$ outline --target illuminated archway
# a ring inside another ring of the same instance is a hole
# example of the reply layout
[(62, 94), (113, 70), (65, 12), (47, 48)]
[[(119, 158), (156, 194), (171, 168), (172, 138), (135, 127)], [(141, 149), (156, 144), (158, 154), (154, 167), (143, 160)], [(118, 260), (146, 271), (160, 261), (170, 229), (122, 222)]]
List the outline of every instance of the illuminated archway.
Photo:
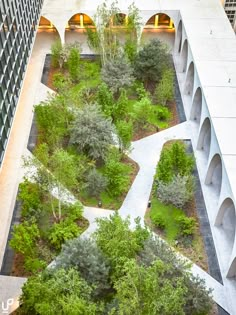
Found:
[(202, 91), (200, 87), (198, 87), (194, 95), (193, 102), (192, 101), (192, 106), (191, 110), (190, 119), (195, 121), (199, 124), (201, 119), (202, 103)]
[(205, 157), (208, 159), (210, 150), (211, 142), (211, 124), (209, 118), (206, 118), (203, 123), (201, 127), (201, 128), (198, 140), (197, 149), (203, 151)]
[(145, 24), (143, 30), (142, 35), (142, 39), (144, 42), (147, 41), (154, 39), (158, 39), (167, 44), (172, 49), (174, 49), (175, 37), (175, 26), (173, 21), (169, 15), (162, 13), (157, 13), (150, 17)]
[(68, 22), (67, 29), (73, 30), (76, 29), (80, 29), (86, 27), (94, 27), (94, 23), (92, 19), (87, 15), (83, 13), (77, 13), (71, 17)]
[(212, 159), (209, 165), (206, 176), (205, 183), (207, 185), (211, 185), (217, 195), (219, 196), (220, 194), (222, 183), (222, 162), (221, 158), (219, 154), (215, 154)]
[(124, 27), (126, 26), (128, 22), (128, 18), (126, 14), (122, 13), (118, 13), (116, 14), (112, 17), (111, 18), (111, 22), (113, 27)]
[[(53, 23), (48, 19), (43, 16), (41, 16), (39, 21), (38, 30), (38, 34), (43, 33), (44, 38), (48, 37), (49, 40), (57, 40), (57, 39), (61, 40), (60, 34), (59, 32)], [(48, 35), (48, 36), (46, 35), (47, 33)]]

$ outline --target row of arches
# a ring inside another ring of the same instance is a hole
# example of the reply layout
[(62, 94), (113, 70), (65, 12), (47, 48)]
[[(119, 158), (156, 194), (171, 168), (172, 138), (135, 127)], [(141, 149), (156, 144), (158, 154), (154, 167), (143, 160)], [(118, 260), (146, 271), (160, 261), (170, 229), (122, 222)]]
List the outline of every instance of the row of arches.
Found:
[[(180, 20), (177, 30), (175, 46), (175, 52), (178, 60), (177, 71), (184, 76), (183, 85), (183, 93), (184, 95), (190, 110), (189, 118), (196, 123), (198, 132), (198, 139), (196, 148), (201, 154), (205, 161), (207, 168), (205, 179), (205, 183), (211, 190), (215, 199), (220, 201), (223, 181), (223, 168), (221, 156), (218, 152), (212, 156), (210, 162), (209, 160), (213, 135), (212, 125), (209, 117), (207, 117), (201, 122), (202, 118), (203, 96), (202, 90), (200, 86), (195, 87), (196, 81), (196, 72), (194, 63), (191, 59), (190, 54), (188, 40), (183, 38), (183, 24)], [(229, 265), (227, 273), (228, 277), (236, 277), (236, 257), (232, 258), (235, 240), (236, 228), (236, 211), (233, 199), (229, 197), (225, 198), (216, 212), (215, 223), (214, 221), (216, 227), (220, 228), (221, 234), (227, 244), (227, 248), (224, 249)]]

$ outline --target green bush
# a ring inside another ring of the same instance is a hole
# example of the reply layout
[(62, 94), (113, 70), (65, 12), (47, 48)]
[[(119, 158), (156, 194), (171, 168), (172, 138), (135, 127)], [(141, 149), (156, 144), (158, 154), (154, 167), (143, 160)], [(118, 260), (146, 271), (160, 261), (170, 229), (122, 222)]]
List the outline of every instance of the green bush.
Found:
[(193, 235), (196, 227), (196, 221), (193, 217), (179, 216), (176, 220), (180, 227), (181, 232), (180, 232), (182, 236), (189, 236)]
[(76, 203), (68, 205), (67, 206), (66, 212), (67, 216), (67, 220), (71, 221), (72, 222), (76, 220), (78, 220), (82, 218), (83, 211), (83, 207), (81, 203), (80, 202), (76, 202)]
[(37, 184), (31, 183), (27, 180), (23, 181), (25, 182), (20, 183), (19, 188), (19, 192), (17, 197), (21, 202), (21, 214), (23, 218), (32, 218), (33, 216), (37, 217), (41, 209), (40, 194), (39, 188)]
[(24, 266), (26, 270), (33, 273), (37, 273), (42, 270), (47, 266), (46, 262), (40, 259), (36, 258), (27, 257), (24, 262)]
[(167, 121), (169, 118), (170, 120), (171, 114), (168, 108), (160, 105), (158, 105), (155, 109), (155, 113), (158, 120), (163, 121)]
[(78, 236), (80, 232), (80, 229), (77, 224), (69, 219), (65, 219), (58, 223), (54, 223), (54, 224), (51, 229), (49, 237), (50, 243), (54, 246), (56, 250), (60, 250), (63, 243), (65, 243), (65, 241), (73, 238)]
[(63, 48), (60, 40), (58, 40), (54, 42), (51, 47), (51, 55), (52, 65), (53, 67), (57, 67), (59, 66), (60, 58), (62, 50), (62, 48)]
[(162, 214), (160, 213), (154, 213), (156, 214), (152, 216), (151, 219), (154, 224), (159, 228), (163, 230), (166, 228), (166, 221)]
[(162, 105), (166, 105), (167, 100), (168, 101), (172, 101), (174, 97), (174, 73), (172, 69), (168, 69), (163, 72), (162, 78), (160, 82), (157, 86), (155, 90), (155, 96), (157, 100), (157, 102), (161, 104)]

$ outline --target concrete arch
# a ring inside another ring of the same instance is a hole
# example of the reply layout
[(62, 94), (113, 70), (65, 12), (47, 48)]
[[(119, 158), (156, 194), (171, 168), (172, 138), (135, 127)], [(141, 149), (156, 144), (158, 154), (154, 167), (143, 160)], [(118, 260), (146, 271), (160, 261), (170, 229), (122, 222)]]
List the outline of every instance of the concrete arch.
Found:
[(183, 34), (182, 36), (183, 30), (182, 21), (181, 19), (178, 25), (176, 36), (175, 51), (179, 54), (180, 54), (182, 45), (182, 38)]
[(221, 158), (219, 154), (215, 154), (211, 160), (211, 161), (208, 168), (205, 180), (205, 184), (208, 185), (212, 185), (213, 189), (219, 197), (220, 193), (222, 184), (222, 162)]
[(48, 34), (53, 33), (51, 34), (55, 36), (55, 41), (58, 36), (58, 38), (61, 42), (62, 40), (59, 30), (56, 27), (54, 23), (49, 19), (44, 16), (41, 16), (39, 22), (38, 28), (38, 32), (47, 32)]
[(185, 82), (184, 91), (185, 94), (191, 97), (192, 97), (193, 94), (194, 80), (195, 67), (193, 62), (191, 62), (188, 68), (187, 74)]
[(201, 118), (202, 104), (202, 91), (200, 87), (199, 86), (195, 92), (193, 99), (191, 110), (190, 117), (190, 119), (196, 121), (199, 125), (200, 123)]
[(197, 148), (198, 150), (202, 150), (203, 151), (206, 158), (208, 159), (210, 150), (211, 142), (211, 123), (209, 118), (207, 117), (204, 121), (201, 127), (198, 139)]
[(235, 258), (231, 261), (229, 269), (227, 273), (227, 277), (230, 278), (235, 277), (236, 275), (236, 257), (233, 257)]
[(73, 30), (77, 28), (84, 28), (85, 26), (94, 27), (94, 22), (92, 18), (86, 14), (82, 12), (78, 13), (75, 13), (73, 16), (72, 15), (68, 21), (67, 26), (67, 28)]
[(233, 200), (230, 198), (226, 198), (222, 203), (219, 209), (218, 213), (216, 217), (215, 224), (217, 226), (223, 226), (224, 230), (229, 234), (229, 239), (228, 243), (231, 243), (232, 247), (233, 247), (235, 235), (236, 227), (236, 221), (235, 206)]
[(172, 19), (169, 15), (165, 13), (160, 13), (160, 12), (151, 16), (146, 22), (144, 28), (164, 28), (171, 29), (175, 28), (174, 23)]
[(182, 49), (181, 53), (180, 62), (180, 72), (181, 72), (185, 73), (187, 68), (188, 52), (188, 43), (187, 39), (185, 39)]

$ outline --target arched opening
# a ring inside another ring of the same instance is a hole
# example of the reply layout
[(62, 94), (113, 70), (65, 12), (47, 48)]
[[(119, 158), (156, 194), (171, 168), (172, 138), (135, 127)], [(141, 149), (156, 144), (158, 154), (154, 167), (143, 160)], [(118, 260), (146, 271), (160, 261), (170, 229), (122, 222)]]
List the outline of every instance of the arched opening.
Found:
[(189, 96), (192, 97), (193, 93), (194, 81), (194, 70), (195, 72), (194, 65), (194, 64), (195, 63), (191, 62), (188, 69), (185, 83), (184, 93)]
[(70, 43), (79, 42), (81, 46), (82, 50), (82, 53), (91, 53), (91, 51), (87, 43), (87, 36), (85, 30), (86, 27), (90, 28), (95, 32), (96, 30), (95, 25), (91, 17), (90, 18), (87, 14), (81, 13), (77, 13), (70, 18), (67, 24), (65, 31), (65, 43)]
[(212, 159), (209, 165), (208, 170), (206, 175), (205, 184), (207, 185), (211, 185), (214, 190), (214, 191), (219, 197), (220, 193), (222, 184), (222, 162), (221, 158), (219, 154), (215, 154)]
[(126, 14), (122, 13), (118, 13), (116, 14), (111, 18), (111, 22), (113, 27), (125, 27), (127, 25), (128, 21), (128, 16), (127, 18)]
[(175, 37), (175, 26), (173, 21), (169, 15), (162, 13), (157, 13), (148, 19), (144, 27), (142, 34), (142, 40), (145, 42), (149, 41), (153, 39), (158, 39), (162, 41), (167, 44), (170, 48), (172, 51), (174, 47)]
[(201, 118), (202, 104), (202, 91), (200, 87), (198, 87), (194, 95), (193, 102), (192, 101), (192, 106), (191, 110), (190, 119), (196, 121), (199, 125), (200, 123)]
[(83, 13), (77, 13), (70, 18), (68, 22), (67, 29), (73, 30), (78, 29), (80, 29), (86, 27), (94, 27), (94, 24), (92, 19), (87, 15)]
[(41, 46), (44, 45), (44, 46), (48, 45), (50, 47), (52, 43), (53, 42), (57, 40), (61, 40), (60, 35), (57, 29), (53, 23), (48, 19), (42, 16), (41, 15), (37, 32), (37, 38), (39, 38), (40, 36)]
[(180, 65), (180, 72), (181, 72), (185, 73), (187, 68), (188, 52), (188, 42), (189, 41), (185, 40), (183, 46), (181, 54)]
[(176, 51), (179, 55), (181, 51), (182, 41), (182, 21), (181, 19), (178, 25), (176, 39), (176, 45), (175, 43)]
[(228, 252), (230, 256), (231, 254), (234, 243), (235, 236), (236, 222), (235, 207), (233, 202), (231, 198), (226, 198), (221, 205), (220, 209), (219, 210), (215, 221), (215, 225), (221, 228), (225, 235), (226, 239), (226, 243), (228, 246)]
[(197, 149), (203, 151), (205, 157), (208, 159), (210, 150), (211, 142), (211, 124), (209, 118), (206, 118), (203, 123), (200, 131), (197, 145)]

